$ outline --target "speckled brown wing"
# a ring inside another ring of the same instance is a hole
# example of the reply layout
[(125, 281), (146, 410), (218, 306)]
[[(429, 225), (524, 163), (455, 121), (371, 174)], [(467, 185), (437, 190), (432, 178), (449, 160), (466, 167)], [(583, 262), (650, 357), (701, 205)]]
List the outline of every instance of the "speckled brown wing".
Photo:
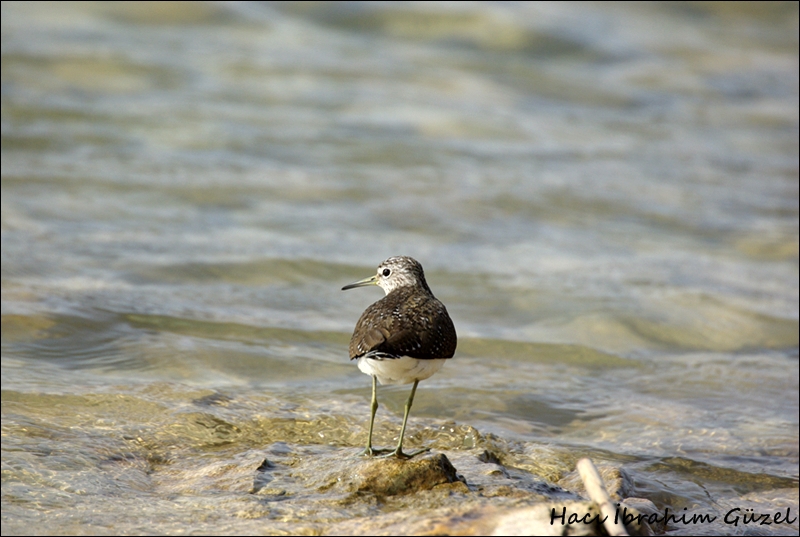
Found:
[(416, 320), (424, 319), (424, 323), (419, 321), (414, 329), (415, 336), (414, 343), (406, 342), (404, 355), (416, 358), (423, 359), (451, 358), (455, 352), (457, 344), (457, 337), (454, 326), (443, 304), (433, 297), (426, 305), (422, 312)]
[(359, 319), (357, 323), (350, 342), (349, 349), (350, 358), (355, 359), (375, 350), (385, 342), (390, 333), (392, 323), (391, 318), (381, 314), (380, 301), (374, 303), (365, 310)]
[(376, 358), (394, 358), (405, 356), (421, 359), (449, 358), (453, 356), (458, 342), (454, 326), (443, 304), (430, 295), (420, 295), (409, 289), (398, 289), (370, 306), (362, 315), (357, 324), (350, 343), (350, 358), (354, 359), (369, 354)]

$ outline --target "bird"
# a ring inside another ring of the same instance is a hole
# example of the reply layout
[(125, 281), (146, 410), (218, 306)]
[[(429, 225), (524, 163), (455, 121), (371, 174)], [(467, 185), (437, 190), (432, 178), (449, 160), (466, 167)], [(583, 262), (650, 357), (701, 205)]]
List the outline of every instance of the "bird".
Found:
[[(403, 439), (409, 414), (418, 384), (438, 372), (446, 361), (454, 356), (457, 345), (457, 334), (453, 323), (443, 303), (434, 296), (426, 281), (421, 264), (413, 258), (405, 256), (393, 256), (380, 263), (375, 275), (345, 286), (342, 291), (375, 284), (384, 290), (385, 296), (368, 307), (357, 321), (349, 346), (350, 360), (357, 360), (358, 369), (372, 377), (371, 415), (366, 448), (362, 454), (368, 457), (381, 456), (408, 459), (428, 450), (426, 449), (407, 454), (402, 451)], [(377, 381), (382, 385), (400, 385), (414, 383), (405, 405), (403, 421), (398, 444), (394, 450), (372, 448), (372, 439), (375, 416), (378, 408), (377, 395)]]

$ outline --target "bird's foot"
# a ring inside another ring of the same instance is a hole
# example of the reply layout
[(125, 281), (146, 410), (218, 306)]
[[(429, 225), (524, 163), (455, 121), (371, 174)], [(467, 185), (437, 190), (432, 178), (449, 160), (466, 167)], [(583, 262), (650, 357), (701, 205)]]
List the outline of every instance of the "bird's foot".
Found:
[(384, 454), (379, 457), (384, 458), (390, 458), (392, 457), (403, 460), (407, 460), (412, 458), (422, 453), (428, 452), (432, 448), (425, 448), (409, 453), (404, 453), (400, 447), (388, 453)]
[(369, 446), (362, 451), (359, 455), (360, 457), (371, 458), (378, 456), (385, 456), (385, 454), (389, 454), (393, 450), (386, 448), (388, 449), (380, 449)]

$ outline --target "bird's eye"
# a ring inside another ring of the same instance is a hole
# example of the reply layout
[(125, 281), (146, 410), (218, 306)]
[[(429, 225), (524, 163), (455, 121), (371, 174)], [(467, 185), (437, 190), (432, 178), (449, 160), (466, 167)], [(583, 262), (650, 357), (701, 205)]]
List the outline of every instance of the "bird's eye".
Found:
[(382, 271), (382, 275), (385, 277), (387, 277), (391, 274), (391, 270), (387, 268), (386, 268)]

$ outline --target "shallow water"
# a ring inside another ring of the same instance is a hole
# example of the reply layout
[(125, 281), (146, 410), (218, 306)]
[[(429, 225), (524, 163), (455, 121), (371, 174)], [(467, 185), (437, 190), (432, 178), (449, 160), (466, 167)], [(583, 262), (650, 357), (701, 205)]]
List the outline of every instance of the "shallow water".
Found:
[[(370, 381), (347, 358), (348, 337), (362, 309), (382, 295), (378, 289), (339, 291), (392, 255), (412, 255), (422, 263), (433, 291), (447, 306), (460, 336), (456, 357), (416, 392), (409, 442), (450, 450), (475, 446), (474, 431), (500, 439), (495, 447), (516, 466), (557, 481), (583, 455), (620, 465), (634, 477), (636, 495), (678, 511), (723, 514), (734, 506), (763, 512), (798, 511), (798, 5), (749, 5), (367, 4), (2, 4), (2, 533), (314, 533), (353, 513), (265, 507), (237, 490), (185, 486), (195, 461), (227, 465), (290, 445), (308, 450), (352, 449), (365, 442)], [(376, 436), (382, 446), (394, 440), (409, 387), (383, 387)], [(797, 521), (765, 529), (717, 524), (671, 526), (670, 533), (798, 533)], [(564, 468), (537, 467), (542, 451), (563, 453)]]

